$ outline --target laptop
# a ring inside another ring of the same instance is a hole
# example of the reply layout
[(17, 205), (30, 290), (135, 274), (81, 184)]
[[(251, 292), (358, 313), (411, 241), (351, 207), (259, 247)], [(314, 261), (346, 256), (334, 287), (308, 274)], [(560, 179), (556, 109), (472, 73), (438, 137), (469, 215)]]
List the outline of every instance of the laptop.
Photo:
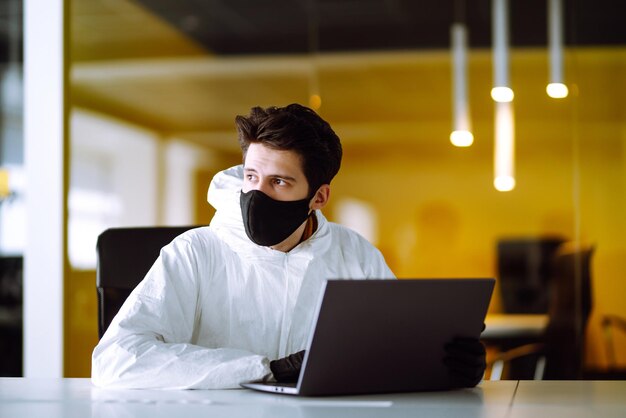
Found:
[(495, 283), (493, 278), (470, 279), (335, 280), (326, 280), (316, 311), (316, 322), (310, 334), (302, 367), (297, 383), (289, 384), (255, 381), (240, 384), (245, 388), (276, 393), (306, 396), (344, 395), (446, 390), (452, 386), (448, 371), (442, 360), (445, 355), (444, 345), (456, 336), (479, 338)]

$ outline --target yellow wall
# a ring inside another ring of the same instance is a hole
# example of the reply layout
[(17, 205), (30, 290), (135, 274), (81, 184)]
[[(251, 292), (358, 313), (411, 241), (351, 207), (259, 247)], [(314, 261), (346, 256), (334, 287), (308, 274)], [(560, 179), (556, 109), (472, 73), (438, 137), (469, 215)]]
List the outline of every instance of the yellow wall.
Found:
[(98, 340), (96, 282), (96, 271), (81, 271), (71, 270), (65, 280), (65, 319), (64, 323), (65, 331), (65, 337), (64, 376), (69, 377), (89, 377), (91, 369), (91, 353)]

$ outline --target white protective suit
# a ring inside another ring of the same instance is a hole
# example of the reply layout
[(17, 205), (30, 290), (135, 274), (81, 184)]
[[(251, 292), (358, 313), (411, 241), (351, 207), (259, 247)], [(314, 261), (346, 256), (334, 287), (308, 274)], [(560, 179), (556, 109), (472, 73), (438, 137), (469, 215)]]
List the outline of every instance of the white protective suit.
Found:
[(188, 231), (163, 248), (159, 257), (144, 279), (130, 295), (93, 352), (92, 361), (92, 382), (98, 386), (125, 388), (237, 388), (240, 382), (262, 378), (269, 373), (269, 361), (305, 349), (322, 283), (325, 279), (394, 278), (379, 251), (358, 234), (347, 228), (329, 222), (317, 211), (318, 229), (312, 236), (287, 253), (256, 245), (245, 234), (239, 202), (243, 176), (243, 166), (237, 166), (215, 175), (209, 189), (208, 200), (218, 210), (209, 226)]

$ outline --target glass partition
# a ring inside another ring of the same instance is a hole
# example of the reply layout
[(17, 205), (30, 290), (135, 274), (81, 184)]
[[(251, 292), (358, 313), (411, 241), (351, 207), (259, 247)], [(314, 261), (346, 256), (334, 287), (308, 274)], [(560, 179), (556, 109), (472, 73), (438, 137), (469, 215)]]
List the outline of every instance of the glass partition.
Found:
[[(427, 14), (419, 1), (333, 1), (211, 2), (140, 0), (72, 0), (72, 62), (71, 169), (69, 235), (70, 260), (75, 272), (67, 280), (70, 308), (68, 335), (67, 375), (88, 374), (88, 353), (95, 342), (94, 242), (99, 232), (114, 225), (207, 224), (213, 211), (206, 202), (207, 185), (215, 172), (241, 162), (233, 122), (236, 115), (247, 114), (252, 106), (285, 105), (294, 102), (310, 105), (329, 121), (343, 141), (344, 155), (341, 171), (333, 182), (331, 203), (325, 213), (330, 220), (349, 225), (377, 245), (398, 277), (495, 277), (499, 280), (489, 313), (510, 312), (501, 291), (508, 289), (521, 294), (517, 310), (548, 314), (548, 280), (556, 253), (593, 245), (592, 272), (593, 307), (585, 335), (585, 364), (599, 369), (607, 366), (606, 349), (599, 326), (606, 313), (626, 317), (620, 298), (626, 283), (621, 278), (626, 250), (622, 237), (626, 224), (623, 218), (626, 174), (625, 154), (626, 38), (610, 8), (566, 3), (564, 71), (570, 94), (566, 99), (550, 99), (545, 90), (549, 77), (546, 4), (539, 0), (522, 6), (511, 2), (510, 85), (513, 91), (515, 189), (504, 193), (494, 188), (495, 105), (489, 93), (493, 86), (490, 1), (470, 2), (463, 11), (452, 1), (429, 5)], [(449, 27), (459, 19), (468, 26), (467, 95), (475, 143), (463, 149), (450, 143), (453, 113), (452, 61)], [(501, 274), (504, 252), (517, 242), (518, 272), (525, 283), (506, 284)], [(617, 366), (626, 362), (626, 339), (617, 331), (611, 345)], [(578, 285), (576, 293), (577, 320), (581, 328), (583, 296)], [(574, 281), (582, 281), (581, 266), (578, 262)]]

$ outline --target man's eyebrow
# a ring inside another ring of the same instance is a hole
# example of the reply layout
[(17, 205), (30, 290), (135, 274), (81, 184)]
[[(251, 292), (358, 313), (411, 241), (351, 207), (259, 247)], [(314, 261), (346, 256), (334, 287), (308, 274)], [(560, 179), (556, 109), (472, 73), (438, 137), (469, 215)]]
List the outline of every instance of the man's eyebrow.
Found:
[(297, 181), (296, 178), (287, 175), (275, 174), (271, 174), (273, 175), (269, 175), (269, 177), (276, 178), (281, 178), (279, 179), (287, 180), (295, 182)]
[[(267, 177), (276, 178), (278, 178), (294, 182), (298, 182), (296, 178), (288, 175), (282, 174), (277, 174), (271, 174), (267, 175)], [(257, 174), (258, 174), (256, 169), (252, 168), (244, 168), (244, 172), (251, 172)]]

